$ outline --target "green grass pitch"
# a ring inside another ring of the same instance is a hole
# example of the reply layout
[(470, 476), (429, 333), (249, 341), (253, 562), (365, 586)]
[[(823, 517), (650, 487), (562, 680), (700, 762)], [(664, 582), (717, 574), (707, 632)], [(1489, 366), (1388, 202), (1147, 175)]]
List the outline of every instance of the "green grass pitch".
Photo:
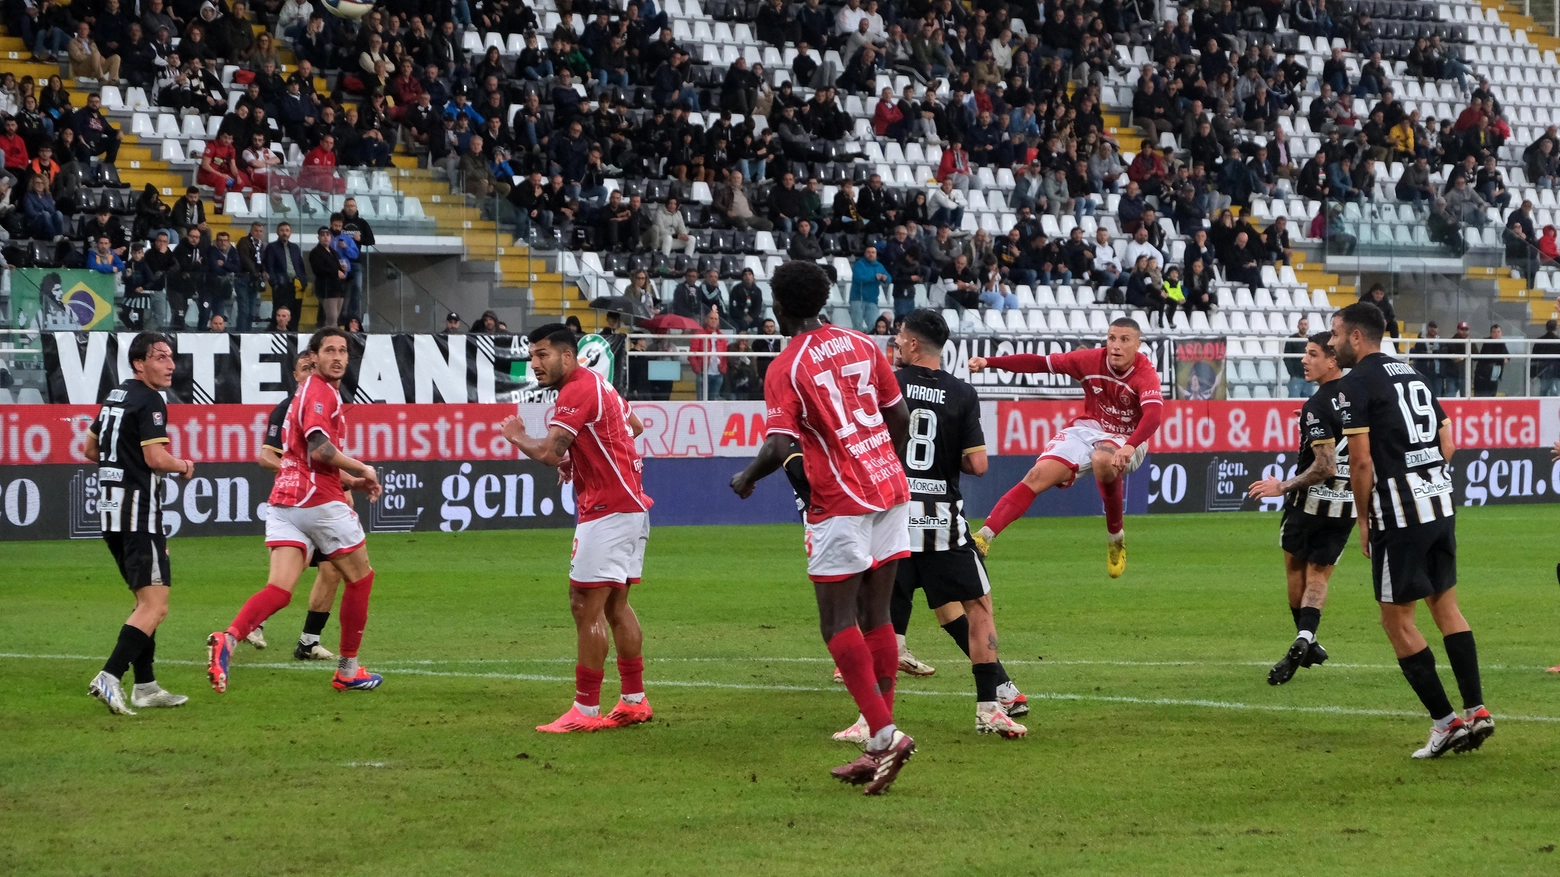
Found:
[[(656, 721), (635, 729), (558, 738), (533, 731), (569, 705), (574, 637), (565, 595), (568, 531), (371, 536), (377, 578), (363, 658), (387, 683), (373, 694), (333, 692), (326, 667), (293, 663), (290, 650), (304, 612), (301, 598), (268, 623), (269, 651), (238, 647), (228, 694), (214, 695), (202, 674), (203, 639), (265, 582), (260, 539), (175, 539), (172, 613), (159, 634), (160, 682), (192, 699), (186, 708), (113, 718), (85, 693), (131, 604), (102, 543), (0, 543), (0, 875), (911, 874), (1560, 874), (1560, 680), (1542, 671), (1560, 660), (1560, 593), (1554, 578), (1550, 507), (1466, 509), (1459, 519), (1462, 604), (1475, 630), (1498, 732), (1479, 753), (1413, 762), (1429, 726), (1378, 625), (1365, 561), (1352, 547), (1337, 572), (1320, 633), (1333, 661), (1275, 689), (1264, 678), (1291, 638), (1273, 514), (1129, 518), (1129, 569), (1120, 581), (1107, 579), (1099, 519), (1025, 519), (1002, 537), (990, 564), (1003, 653), (1014, 678), (1034, 701), (1024, 741), (976, 736), (969, 666), (920, 604), (910, 630), (913, 651), (939, 669), (932, 679), (901, 679), (898, 719), (921, 747), (888, 796), (873, 800), (828, 779), (827, 769), (855, 755), (828, 735), (856, 718), (847, 694), (831, 683), (796, 526), (656, 529), (635, 601), (646, 631), (647, 681)], [(1458, 700), (1438, 635), (1430, 636), (1444, 681)], [(615, 670), (609, 661), (604, 702), (617, 695)]]

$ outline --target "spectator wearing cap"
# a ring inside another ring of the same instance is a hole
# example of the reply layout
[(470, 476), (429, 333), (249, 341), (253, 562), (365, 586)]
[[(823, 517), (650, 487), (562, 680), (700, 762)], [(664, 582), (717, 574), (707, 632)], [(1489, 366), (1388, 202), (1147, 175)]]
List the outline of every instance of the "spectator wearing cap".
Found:
[(317, 244), (309, 253), (309, 266), (314, 276), (314, 292), (321, 305), (321, 326), (335, 326), (339, 316), (346, 290), (345, 285), (350, 266), (341, 252), (335, 246), (331, 228), (322, 226), (317, 231)]
[(461, 332), (462, 324), (459, 314), (454, 312), (449, 312), (446, 317), (445, 322), (444, 334), (448, 335), (453, 334), (457, 334)]

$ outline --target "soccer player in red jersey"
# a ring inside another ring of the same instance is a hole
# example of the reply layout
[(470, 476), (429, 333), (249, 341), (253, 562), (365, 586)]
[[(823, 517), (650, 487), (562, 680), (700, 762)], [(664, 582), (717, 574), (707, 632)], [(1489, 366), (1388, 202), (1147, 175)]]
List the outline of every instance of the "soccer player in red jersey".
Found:
[(236, 642), (289, 603), (297, 581), (315, 550), (323, 554), (340, 570), (346, 583), (341, 602), (339, 659), (332, 685), (338, 690), (373, 690), (384, 681), (358, 664), (357, 656), (366, 624), (368, 604), (374, 577), (366, 551), (366, 539), (358, 516), (346, 502), (344, 490), (363, 490), (373, 502), (382, 492), (374, 468), (341, 452), (347, 430), (338, 388), (347, 368), (349, 335), (333, 326), (316, 331), (308, 343), (316, 371), (297, 388), (283, 427), (281, 467), (270, 495), (265, 539), (270, 552), (270, 570), (266, 587), (249, 598), (228, 628), (208, 635), (208, 676), (215, 691), (225, 693), (232, 652)]
[(859, 333), (823, 323), (817, 316), (827, 302), (831, 284), (823, 270), (811, 262), (789, 261), (774, 272), (771, 283), (774, 314), (783, 334), (793, 338), (769, 367), (765, 381), (768, 438), (753, 461), (730, 481), (733, 490), (745, 500), (758, 481), (782, 467), (794, 438), (802, 447), (802, 461), (811, 491), (804, 517), (809, 576), (814, 584), (822, 635), (849, 691), (866, 720), (871, 737), (864, 756), (831, 772), (839, 780), (864, 786), (870, 796), (886, 791), (915, 750), (914, 740), (896, 729), (892, 711), (899, 652), (889, 610), (899, 560), (910, 556), (908, 482), (899, 461), (908, 437), (909, 412), (892, 368), (876, 344)]
[[(512, 415), (502, 423), (502, 436), (533, 460), (560, 468), (560, 477), (575, 484), (577, 522), (570, 568), (570, 605), (577, 631), (576, 697), (572, 707), (553, 722), (536, 728), (548, 733), (586, 732), (643, 723), (654, 717), (643, 688), (642, 630), (629, 600), (629, 586), (640, 582), (650, 526), (648, 512), (653, 502), (642, 490), (642, 461), (633, 443), (638, 423), (612, 385), (590, 368), (581, 367), (576, 358), (576, 336), (562, 323), (541, 326), (529, 333), (531, 370), (541, 385), (559, 390), (545, 436), (528, 437), (522, 420)], [(606, 628), (610, 625), (621, 681), (621, 699), (605, 717), (600, 714), (600, 693), (608, 647)]]
[(1160, 379), (1147, 356), (1139, 352), (1142, 331), (1135, 319), (1121, 318), (1111, 323), (1104, 347), (1041, 356), (1028, 354), (970, 359), (969, 368), (973, 374), (992, 367), (1018, 373), (1050, 373), (1067, 375), (1078, 381), (1084, 392), (1084, 413), (1053, 437), (1024, 479), (1000, 499), (973, 540), (982, 554), (988, 553), (991, 541), (1016, 519), (1021, 518), (1039, 494), (1052, 487), (1071, 487), (1081, 467), (1090, 466), (1103, 501), (1108, 535), (1107, 572), (1114, 579), (1125, 571), (1126, 557), (1123, 523), (1123, 476), (1139, 467), (1146, 452), (1146, 444), (1162, 422), (1163, 402)]

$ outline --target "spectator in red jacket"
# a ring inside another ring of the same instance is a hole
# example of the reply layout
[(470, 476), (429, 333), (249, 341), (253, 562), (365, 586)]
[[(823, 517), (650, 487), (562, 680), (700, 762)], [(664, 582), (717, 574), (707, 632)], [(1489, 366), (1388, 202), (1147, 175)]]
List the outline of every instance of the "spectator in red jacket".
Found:
[(971, 183), (972, 173), (968, 153), (964, 151), (961, 141), (953, 138), (943, 153), (936, 178), (940, 182), (951, 179), (957, 189), (967, 193)]
[(213, 186), (215, 193), (215, 208), (218, 213), (222, 211), (225, 196), (230, 189), (241, 190), (252, 188), (252, 181), (240, 165), (231, 134), (224, 131), (219, 134), (216, 140), (205, 147), (196, 177), (197, 184)]
[(320, 143), (305, 155), (299, 177), (300, 188), (340, 194), (345, 192), (345, 182), (335, 177), (337, 158), (335, 152), (335, 139), (331, 134), (322, 135)]
[[(700, 398), (707, 400), (715, 400), (719, 398), (728, 363), (726, 356), (702, 356), (692, 355), (690, 359), (690, 365), (702, 390)], [(723, 337), (716, 337), (720, 331), (720, 318), (718, 310), (712, 307), (705, 315), (703, 330), (691, 340), (690, 350), (696, 353), (710, 351), (722, 354), (728, 351), (728, 343)]]
[(3, 131), (0, 135), (0, 153), (3, 153), (4, 167), (19, 178), (29, 163), (30, 157), (26, 142), (18, 133), (15, 118), (6, 118)]

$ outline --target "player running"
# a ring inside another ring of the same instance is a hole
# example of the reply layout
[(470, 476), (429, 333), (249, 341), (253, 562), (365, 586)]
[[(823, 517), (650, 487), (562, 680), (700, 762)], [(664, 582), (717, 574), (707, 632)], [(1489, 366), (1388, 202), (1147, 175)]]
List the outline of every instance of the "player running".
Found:
[[(128, 349), (128, 362), (134, 376), (109, 393), (86, 437), (84, 456), (98, 460), (98, 509), (103, 537), (136, 604), (119, 633), (117, 643), (99, 674), (89, 683), (88, 694), (104, 703), (111, 714), (134, 715), (132, 708), (179, 707), (189, 698), (162, 690), (154, 678), (155, 632), (167, 615), (171, 573), (160, 511), (160, 475), (175, 472), (187, 480), (193, 474), (194, 463), (173, 457), (167, 450), (166, 407), (159, 392), (171, 385), (175, 364), (170, 338), (146, 331), (135, 336)], [(128, 705), (120, 683), (125, 671), (134, 666), (136, 682)]]
[[(950, 332), (942, 316), (932, 309), (921, 309), (908, 313), (894, 342), (901, 367), (894, 372), (909, 409), (908, 443), (900, 459), (907, 474), (911, 500), (909, 512), (910, 556), (898, 564), (890, 614), (902, 654), (915, 590), (920, 589), (942, 625), (971, 661), (977, 696), (975, 731), (1014, 739), (1026, 735), (1027, 729), (1012, 718), (1028, 712), (1027, 699), (1012, 685), (1000, 663), (987, 573), (970, 540), (960, 487), (961, 472), (982, 477), (988, 465), (976, 389), (941, 368), (942, 351)], [(867, 740), (866, 721), (860, 718), (855, 725), (834, 735), (836, 740), (863, 743)], [(1005, 704), (999, 691), (1004, 685), (1012, 691)]]
[(259, 624), (289, 604), (298, 579), (312, 554), (318, 550), (340, 570), (346, 582), (342, 599), (338, 666), (331, 685), (339, 691), (367, 691), (378, 687), (384, 679), (358, 664), (358, 653), (365, 628), (374, 575), (366, 549), (366, 539), (358, 516), (346, 502), (344, 490), (362, 490), (375, 502), (382, 491), (373, 467), (349, 457), (339, 449), (346, 437), (346, 424), (338, 388), (349, 361), (348, 334), (329, 326), (314, 333), (308, 346), (316, 367), (295, 392), (282, 429), (283, 458), (273, 489), (266, 524), (266, 544), (271, 553), (267, 586), (249, 598), (226, 631), (213, 632), (208, 638), (208, 677), (217, 693), (225, 692), (233, 647)]
[(746, 500), (758, 481), (782, 467), (793, 439), (800, 442), (811, 499), (804, 516), (809, 578), (813, 581), (822, 635), (871, 733), (865, 754), (831, 773), (844, 782), (863, 785), (868, 796), (886, 792), (916, 749), (913, 739), (897, 730), (893, 717), (894, 684), (898, 665), (897, 646), (889, 616), (889, 603), (899, 560), (910, 555), (908, 485), (897, 456), (907, 440), (909, 413), (890, 366), (875, 344), (861, 334), (823, 323), (817, 316), (828, 300), (831, 283), (821, 268), (811, 262), (789, 261), (776, 268), (771, 283), (774, 315), (783, 334), (793, 337), (766, 373), (767, 439), (750, 465), (731, 479), (732, 491)]
[(1026, 512), (1037, 496), (1051, 487), (1070, 488), (1084, 464), (1090, 466), (1103, 501), (1108, 535), (1107, 572), (1114, 579), (1125, 571), (1126, 557), (1123, 523), (1123, 476), (1139, 467), (1146, 453), (1146, 444), (1162, 423), (1163, 401), (1159, 377), (1147, 356), (1140, 353), (1141, 329), (1134, 319), (1120, 318), (1111, 323), (1104, 347), (1044, 355), (1019, 354), (1010, 356), (970, 358), (969, 369), (974, 374), (991, 367), (1018, 373), (1060, 373), (1078, 380), (1083, 390), (1084, 412), (1052, 438), (1026, 477), (1000, 499), (973, 539), (977, 551), (984, 555), (997, 535)]
[(1348, 446), (1343, 434), (1337, 383), (1343, 376), (1330, 342), (1331, 333), (1321, 332), (1310, 335), (1301, 361), (1305, 379), (1320, 386), (1299, 411), (1300, 441), (1295, 476), (1287, 480), (1271, 478), (1254, 483), (1248, 491), (1251, 498), (1285, 497), (1281, 533), (1288, 587), (1288, 600), (1298, 634), (1283, 658), (1272, 668), (1267, 678), (1270, 686), (1288, 683), (1298, 668), (1319, 665), (1328, 659), (1316, 636), (1330, 576), (1346, 548), (1354, 522), (1353, 497), (1349, 487)]
[[(577, 632), (576, 696), (573, 705), (557, 720), (536, 729), (550, 733), (587, 732), (648, 722), (654, 715), (643, 688), (642, 628), (629, 602), (629, 587), (640, 582), (650, 526), (648, 512), (653, 503), (642, 489), (642, 461), (633, 443), (639, 424), (628, 411), (627, 404), (608, 381), (576, 360), (576, 335), (562, 323), (541, 326), (529, 333), (531, 371), (542, 386), (559, 390), (545, 436), (531, 438), (520, 418), (512, 415), (502, 423), (502, 436), (532, 460), (560, 468), (560, 479), (575, 482), (577, 521), (569, 577), (570, 606)], [(606, 716), (600, 714), (600, 695), (608, 646), (606, 629), (610, 625), (621, 682), (620, 700)]]
[[(336, 657), (320, 644), (320, 635), (328, 621), (342, 575), (317, 549), (310, 558), (310, 565), (319, 569), (310, 593), (304, 627), (294, 651), (297, 660), (328, 660)], [(274, 473), (280, 471), (283, 454), (282, 433), (293, 395), (289, 394), (272, 409), (266, 435), (257, 458), (258, 464)], [(314, 371), (313, 357), (305, 351), (296, 355), (293, 374), (295, 387), (302, 384)], [(244, 640), (258, 649), (266, 648), (262, 623)], [(350, 508), (353, 504), (352, 493), (346, 492), (343, 497)]]
[[(1380, 352), (1386, 322), (1380, 310), (1368, 302), (1357, 302), (1333, 314), (1331, 340), (1340, 367), (1352, 369), (1340, 386), (1339, 404), (1349, 447), (1350, 477), (1362, 551), (1370, 560), (1381, 620), (1405, 677), (1435, 721), (1426, 745), (1412, 754), (1416, 758), (1435, 758), (1447, 753), (1476, 750), (1495, 730), (1490, 713), (1484, 708), (1474, 637), (1457, 604), (1454, 500), (1449, 465), (1455, 448), (1449, 419), (1417, 370)], [(1453, 710), (1436, 670), (1434, 656), (1414, 622), (1417, 603), (1425, 601), (1439, 630), (1465, 706), (1462, 716)]]

